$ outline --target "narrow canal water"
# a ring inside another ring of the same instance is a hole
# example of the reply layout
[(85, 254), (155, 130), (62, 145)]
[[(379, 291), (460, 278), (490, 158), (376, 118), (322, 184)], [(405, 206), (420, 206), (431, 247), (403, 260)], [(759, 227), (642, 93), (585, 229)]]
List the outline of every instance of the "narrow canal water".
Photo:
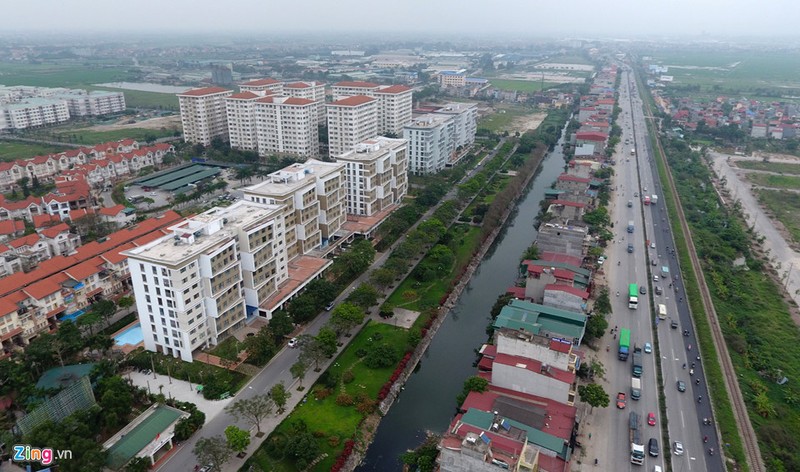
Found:
[(487, 339), (485, 330), (490, 320), (489, 313), (498, 296), (514, 283), (520, 256), (536, 238), (534, 220), (546, 191), (564, 169), (561, 138), (555, 149), (546, 156), (537, 175), (532, 180), (504, 228), (438, 332), (422, 359), (419, 370), (411, 376), (398, 400), (380, 424), (374, 441), (367, 451), (367, 455), (356, 471), (399, 471), (403, 467), (398, 457), (407, 450), (417, 447), (425, 439), (426, 431), (444, 432), (455, 413), (456, 397), (461, 390), (465, 379), (477, 371), (473, 364), (476, 356), (474, 351)]

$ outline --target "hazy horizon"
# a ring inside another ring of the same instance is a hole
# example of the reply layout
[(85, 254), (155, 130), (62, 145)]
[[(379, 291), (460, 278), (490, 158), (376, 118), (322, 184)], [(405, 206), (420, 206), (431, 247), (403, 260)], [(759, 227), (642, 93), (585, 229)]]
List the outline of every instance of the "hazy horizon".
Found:
[(708, 1), (677, 0), (653, 4), (630, 0), (613, 0), (607, 3), (578, 0), (567, 3), (538, 3), (522, 0), (496, 0), (490, 4), (452, 0), (409, 0), (393, 5), (355, 0), (326, 1), (306, 0), (296, 12), (286, 2), (267, 2), (255, 0), (235, 0), (226, 4), (204, 0), (129, 0), (125, 2), (102, 0), (71, 0), (67, 3), (48, 0), (27, 0), (6, 5), (0, 28), (7, 35), (16, 32), (45, 32), (53, 34), (86, 34), (116, 32), (123, 34), (155, 32), (170, 34), (260, 34), (313, 33), (328, 35), (340, 33), (367, 34), (384, 33), (408, 35), (418, 33), (429, 36), (460, 35), (548, 37), (553, 36), (627, 38), (667, 36), (694, 39), (705, 37), (797, 37), (796, 18), (800, 17), (800, 4), (786, 0), (775, 0), (767, 8), (742, 0), (731, 0), (721, 5)]

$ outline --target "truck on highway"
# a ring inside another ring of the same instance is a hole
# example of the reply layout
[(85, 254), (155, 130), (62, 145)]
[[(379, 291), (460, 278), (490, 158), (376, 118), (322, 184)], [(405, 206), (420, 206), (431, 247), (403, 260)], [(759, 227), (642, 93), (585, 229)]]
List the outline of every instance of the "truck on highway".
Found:
[(631, 410), (629, 420), (629, 430), (630, 452), (630, 460), (632, 464), (643, 465), (645, 456), (643, 443), (641, 439), (641, 434), (639, 417), (637, 413)]
[(627, 361), (629, 355), (630, 341), (630, 330), (624, 328), (620, 330), (618, 357), (621, 361)]
[(658, 200), (658, 196), (654, 194), (654, 195), (651, 196), (651, 203), (652, 205), (656, 205)]
[(632, 309), (638, 309), (638, 298), (639, 292), (637, 284), (629, 284), (629, 302), (628, 306)]
[(661, 271), (661, 276), (664, 280), (668, 280), (669, 278), (669, 267), (667, 266), (662, 266)]
[(633, 356), (632, 373), (633, 376), (639, 378), (642, 376), (643, 370), (643, 355), (642, 350), (639, 346), (634, 346)]
[(667, 309), (665, 305), (663, 304), (659, 304), (658, 307), (658, 318), (662, 320), (666, 319), (667, 317)]
[(630, 154), (631, 156), (635, 156), (636, 154), (635, 148), (632, 148), (630, 152)]
[(631, 398), (634, 400), (639, 400), (641, 396), (641, 379), (634, 377), (631, 380)]
[(635, 221), (631, 220), (628, 222), (627, 231), (629, 233), (633, 233), (634, 231), (634, 222)]

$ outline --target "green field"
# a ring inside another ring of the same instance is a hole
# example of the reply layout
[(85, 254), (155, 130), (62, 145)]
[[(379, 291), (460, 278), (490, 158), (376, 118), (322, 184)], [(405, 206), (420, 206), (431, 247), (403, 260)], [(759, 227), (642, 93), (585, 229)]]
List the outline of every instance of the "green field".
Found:
[(0, 161), (9, 161), (17, 159), (24, 159), (36, 156), (49, 154), (66, 150), (69, 148), (13, 141), (0, 141)]
[(553, 83), (536, 81), (500, 79), (489, 79), (492, 86), (500, 90), (515, 91), (523, 93), (532, 93), (558, 85)]
[(93, 86), (87, 86), (86, 89), (93, 90), (120, 91), (124, 93), (127, 107), (132, 108), (156, 109), (163, 110), (179, 110), (179, 104), (177, 95), (171, 94), (122, 89)]
[(478, 123), (477, 128), (484, 129), (494, 132), (499, 132), (508, 131), (514, 119), (528, 113), (524, 110), (519, 108), (504, 108), (494, 113), (481, 118)]
[(794, 164), (775, 162), (753, 161), (734, 161), (734, 164), (738, 167), (743, 169), (768, 171), (772, 172), (788, 174), (800, 175), (800, 164)]
[[(361, 420), (365, 416), (353, 406), (346, 407), (336, 404), (336, 397), (341, 393), (347, 393), (353, 396), (364, 394), (373, 399), (377, 398), (379, 390), (389, 379), (396, 366), (380, 369), (373, 369), (366, 366), (357, 354), (361, 350), (368, 350), (375, 342), (373, 338), (381, 337), (381, 342), (393, 346), (400, 359), (405, 351), (407, 343), (407, 330), (382, 323), (368, 323), (336, 360), (328, 370), (336, 378), (341, 379), (341, 375), (348, 370), (354, 374), (354, 380), (349, 383), (339, 382), (330, 395), (321, 400), (317, 400), (313, 392), (309, 393), (307, 402), (299, 405), (273, 432), (242, 469), (246, 471), (250, 465), (264, 471), (293, 471), (298, 470), (292, 461), (276, 453), (268, 454), (268, 445), (273, 441), (281, 441), (289, 432), (293, 424), (302, 421), (317, 438), (322, 453), (327, 453), (327, 457), (316, 465), (312, 470), (321, 471), (330, 470), (346, 441), (355, 433)], [(325, 387), (316, 383), (312, 390), (316, 391)], [(335, 436), (338, 440), (337, 445), (332, 446), (330, 441)], [(292, 388), (291, 395), (304, 395)]]
[(770, 211), (774, 218), (778, 219), (786, 228), (791, 235), (794, 244), (800, 244), (800, 217), (800, 194), (795, 192), (758, 189), (756, 193), (759, 202)]
[(747, 173), (747, 179), (754, 184), (765, 187), (774, 188), (796, 189), (800, 189), (800, 177), (773, 174)]

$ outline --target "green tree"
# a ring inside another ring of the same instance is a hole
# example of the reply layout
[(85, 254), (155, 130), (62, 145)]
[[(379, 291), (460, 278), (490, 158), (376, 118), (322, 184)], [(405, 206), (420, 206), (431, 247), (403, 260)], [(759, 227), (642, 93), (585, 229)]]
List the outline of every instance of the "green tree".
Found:
[(278, 409), (279, 414), (284, 412), (286, 404), (291, 396), (291, 394), (286, 388), (284, 382), (279, 382), (270, 389), (269, 395)]
[(535, 242), (525, 250), (522, 256), (522, 260), (537, 260), (539, 257), (539, 250), (538, 246)]
[(262, 421), (268, 417), (273, 412), (274, 402), (266, 395), (257, 395), (250, 398), (240, 399), (226, 407), (225, 411), (235, 417), (237, 420), (244, 419), (253, 425), (257, 427), (257, 436), (263, 436), (260, 427)]
[(383, 288), (387, 287), (392, 284), (396, 276), (395, 272), (385, 267), (381, 267), (373, 271), (370, 278), (372, 282), (379, 286)]
[(341, 336), (342, 334), (346, 333), (363, 322), (365, 315), (363, 309), (351, 303), (345, 302), (336, 307), (332, 312), (329, 323), (330, 323), (337, 336)]
[(600, 292), (594, 304), (594, 311), (602, 315), (607, 315), (612, 313), (612, 309), (610, 299), (610, 295), (607, 287), (603, 287)]
[(78, 327), (83, 328), (88, 328), (90, 335), (94, 335), (94, 327), (102, 321), (101, 316), (95, 312), (91, 311), (86, 313), (77, 319), (76, 323)]
[[(313, 365), (315, 372), (320, 370), (319, 364), (327, 358), (330, 348), (327, 334), (322, 340), (321, 338), (308, 335), (301, 335), (298, 339), (298, 344), (301, 350), (299, 358), (309, 365)], [(333, 330), (329, 330), (333, 335), (335, 344), (335, 334)]]
[(210, 464), (212, 472), (222, 472), (222, 467), (230, 459), (232, 452), (225, 440), (222, 436), (200, 438), (193, 447), (193, 454), (198, 458), (198, 462), (202, 464)]
[(416, 230), (423, 235), (423, 242), (430, 244), (437, 242), (446, 233), (447, 229), (443, 223), (438, 218), (430, 218), (420, 223)]
[(477, 376), (472, 376), (465, 380), (462, 391), (457, 398), (457, 402), (459, 406), (465, 401), (467, 397), (470, 392), (476, 392), (481, 393), (487, 391), (489, 385), (489, 381), (481, 377)]
[(273, 313), (272, 317), (269, 321), (268, 325), (276, 339), (281, 339), (289, 334), (295, 329), (291, 318), (287, 312), (283, 310), (279, 310)]
[(366, 366), (375, 369), (390, 367), (397, 363), (399, 357), (395, 348), (391, 345), (387, 343), (375, 343), (368, 351), (363, 361)]
[(328, 358), (332, 357), (336, 352), (338, 348), (338, 338), (334, 330), (326, 326), (320, 329), (319, 333), (315, 337), (315, 342), (319, 344), (319, 348), (324, 354)]
[(304, 323), (314, 318), (320, 312), (320, 306), (317, 300), (307, 292), (297, 297), (290, 302), (288, 309), (295, 323)]
[(130, 307), (134, 305), (134, 301), (133, 297), (129, 296), (124, 296), (119, 298), (117, 302), (117, 306), (120, 308), (126, 308)]
[(601, 385), (594, 383), (578, 386), (578, 391), (581, 401), (582, 401), (588, 404), (592, 407), (607, 407), (610, 403), (609, 395), (606, 393)]
[(131, 405), (133, 401), (131, 390), (127, 383), (120, 376), (113, 376), (101, 380), (99, 386), (99, 404), (103, 410), (102, 418), (105, 424), (108, 428), (113, 430), (126, 423), (131, 410)]
[(301, 358), (294, 364), (290, 368), (290, 372), (293, 378), (299, 379), (299, 386), (302, 390), (302, 382), (305, 376), (308, 369), (308, 364), (305, 360)]
[(149, 458), (141, 457), (134, 457), (125, 467), (125, 472), (148, 472), (150, 468), (151, 464)]
[(300, 461), (304, 461), (306, 465), (313, 460), (319, 455), (319, 445), (313, 433), (308, 430), (306, 424), (301, 421), (297, 421), (290, 426), (287, 436), (286, 454), (290, 457), (298, 461), (298, 469), (305, 469), (301, 465)]
[(60, 326), (54, 337), (52, 344), (52, 348), (59, 360), (61, 366), (65, 366), (65, 359), (78, 351), (82, 346), (82, 338), (79, 330), (76, 324), (71, 321), (63, 321)]
[(365, 310), (377, 304), (378, 292), (374, 287), (365, 283), (360, 285), (347, 297), (347, 301), (360, 307)]
[(594, 315), (588, 317), (585, 330), (585, 337), (587, 341), (601, 338), (608, 327), (608, 322), (605, 316), (596, 312)]
[(253, 336), (247, 337), (244, 342), (244, 347), (248, 354), (248, 362), (258, 365), (265, 365), (274, 355), (276, 350), (275, 337), (270, 327), (263, 327)]
[(225, 428), (224, 432), (227, 442), (229, 448), (238, 454), (242, 454), (249, 445), (251, 441), (250, 433), (234, 425), (230, 425)]

